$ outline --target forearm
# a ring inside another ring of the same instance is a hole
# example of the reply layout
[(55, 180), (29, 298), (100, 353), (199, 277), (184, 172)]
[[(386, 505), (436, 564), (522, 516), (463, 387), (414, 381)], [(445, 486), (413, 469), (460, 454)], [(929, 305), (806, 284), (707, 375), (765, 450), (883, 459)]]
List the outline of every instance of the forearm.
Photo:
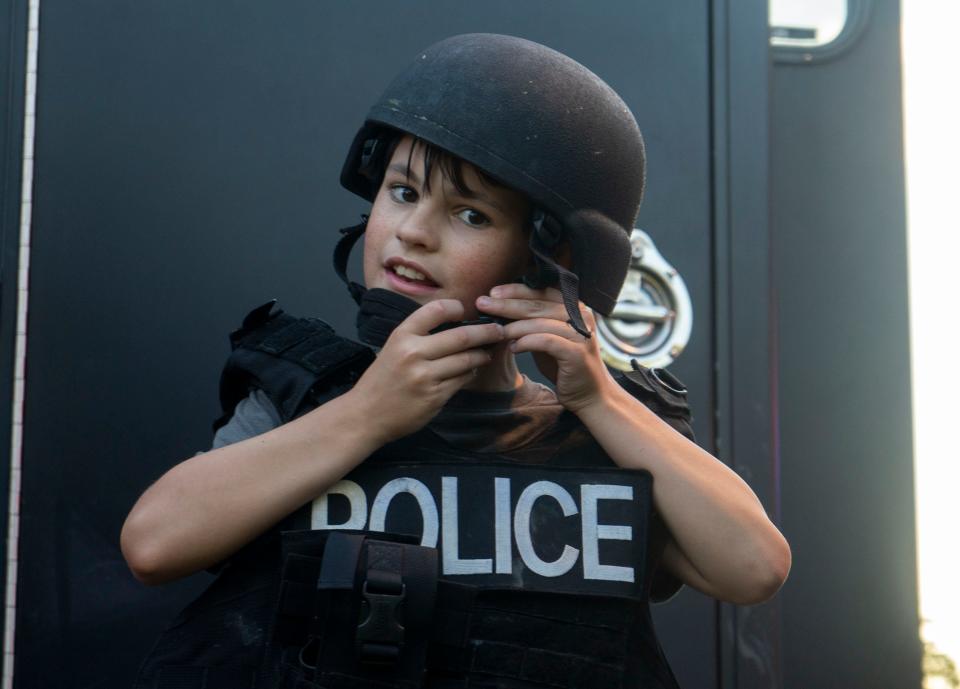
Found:
[(614, 461), (621, 467), (647, 469), (653, 474), (653, 503), (669, 529), (678, 552), (666, 561), (686, 582), (715, 597), (736, 603), (756, 603), (772, 595), (786, 577), (790, 564), (790, 552), (785, 540), (768, 518), (761, 504), (747, 484), (724, 464), (679, 434), (638, 401), (614, 384), (599, 404), (579, 412), (580, 418)]
[(425, 304), (395, 329), (379, 354), (350, 391), (294, 421), (263, 434), (187, 460), (168, 472), (144, 493), (127, 518), (121, 536), (122, 552), (135, 575), (146, 583), (162, 583), (208, 567), (226, 558), (302, 505), (320, 495), (382, 445), (421, 429), (459, 388), (474, 378), (473, 370), (491, 361), (487, 346), (504, 341), (504, 328), (498, 324), (477, 324), (432, 334), (438, 325), (464, 317), (464, 306), (454, 299), (441, 299)]
[(379, 442), (363, 420), (363, 411), (348, 393), (289, 423), (261, 435), (188, 459), (167, 472), (141, 496), (126, 520), (121, 535), (121, 546), (126, 559), (137, 578), (149, 584), (163, 583), (206, 568), (226, 558), (299, 507), (315, 498), (378, 448)]

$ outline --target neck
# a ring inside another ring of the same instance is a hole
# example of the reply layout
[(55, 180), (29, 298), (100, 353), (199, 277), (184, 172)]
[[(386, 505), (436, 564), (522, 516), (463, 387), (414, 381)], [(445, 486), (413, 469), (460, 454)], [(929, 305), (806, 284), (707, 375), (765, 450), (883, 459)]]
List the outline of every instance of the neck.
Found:
[(503, 342), (494, 346), (491, 351), (492, 359), (490, 363), (477, 369), (475, 378), (466, 384), (462, 389), (482, 392), (494, 392), (514, 390), (522, 384), (523, 378), (517, 367), (513, 353), (509, 349), (508, 342)]

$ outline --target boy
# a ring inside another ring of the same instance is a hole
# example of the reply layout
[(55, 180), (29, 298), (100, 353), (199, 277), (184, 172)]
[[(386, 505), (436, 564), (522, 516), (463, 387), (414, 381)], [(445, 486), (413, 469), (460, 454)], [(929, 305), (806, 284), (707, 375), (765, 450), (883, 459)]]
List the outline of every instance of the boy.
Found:
[[(590, 314), (578, 300), (605, 314), (612, 309), (629, 261), (629, 237), (643, 186), (643, 147), (633, 116), (612, 90), (579, 64), (543, 46), (512, 37), (475, 34), (453, 37), (425, 50), (389, 86), (355, 139), (341, 177), (345, 187), (374, 202), (368, 221), (346, 231), (334, 260), (343, 278), (350, 245), (364, 233), (364, 287), (347, 281), (360, 306), (361, 339), (383, 348), (376, 354), (336, 336), (324, 325), (258, 309), (237, 333), (221, 389), (225, 413), (211, 452), (178, 464), (145, 492), (129, 516), (121, 537), (125, 557), (138, 578), (153, 585), (218, 565), (220, 577), (169, 629), (141, 670), (142, 687), (284, 686), (483, 687), (598, 686), (675, 687), (653, 633), (646, 602), (669, 591), (673, 577), (719, 599), (748, 604), (773, 596), (789, 569), (789, 549), (750, 490), (733, 472), (689, 441), (684, 396), (641, 369), (624, 381), (615, 381), (601, 361)], [(520, 376), (513, 355), (530, 350), (555, 390)], [(412, 542), (384, 531), (419, 534)]]

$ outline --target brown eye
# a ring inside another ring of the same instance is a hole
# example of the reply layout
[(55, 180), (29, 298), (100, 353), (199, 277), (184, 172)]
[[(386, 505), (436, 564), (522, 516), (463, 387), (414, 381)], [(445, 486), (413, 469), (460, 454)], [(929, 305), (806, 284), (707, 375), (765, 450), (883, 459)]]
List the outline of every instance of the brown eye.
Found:
[(488, 226), (490, 222), (489, 218), (482, 213), (470, 208), (468, 208), (461, 211), (457, 214), (459, 218), (469, 226), (478, 228)]
[(416, 191), (407, 185), (399, 184), (395, 184), (390, 187), (390, 196), (396, 201), (400, 203), (415, 203), (419, 197)]

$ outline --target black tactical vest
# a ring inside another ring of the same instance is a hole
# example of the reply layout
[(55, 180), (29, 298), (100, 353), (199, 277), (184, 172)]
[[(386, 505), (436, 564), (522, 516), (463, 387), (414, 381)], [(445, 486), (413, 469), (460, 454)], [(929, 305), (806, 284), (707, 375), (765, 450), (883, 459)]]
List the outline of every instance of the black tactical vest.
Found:
[[(544, 687), (677, 689), (653, 630), (649, 602), (665, 532), (653, 510), (650, 473), (617, 469), (571, 413), (558, 422), (571, 427), (546, 465), (519, 464), (508, 456), (490, 458), (452, 448), (426, 429), (382, 448), (325, 493), (220, 565), (216, 581), (173, 620), (142, 665), (135, 686), (139, 689), (355, 689), (540, 688)], [(233, 350), (221, 379), (222, 426), (252, 387), (265, 390), (286, 423), (350, 388), (374, 358), (371, 349), (337, 336), (323, 321), (287, 316), (271, 302), (251, 312), (231, 338)], [(638, 368), (620, 383), (677, 430), (692, 438), (684, 388), (667, 373)]]

